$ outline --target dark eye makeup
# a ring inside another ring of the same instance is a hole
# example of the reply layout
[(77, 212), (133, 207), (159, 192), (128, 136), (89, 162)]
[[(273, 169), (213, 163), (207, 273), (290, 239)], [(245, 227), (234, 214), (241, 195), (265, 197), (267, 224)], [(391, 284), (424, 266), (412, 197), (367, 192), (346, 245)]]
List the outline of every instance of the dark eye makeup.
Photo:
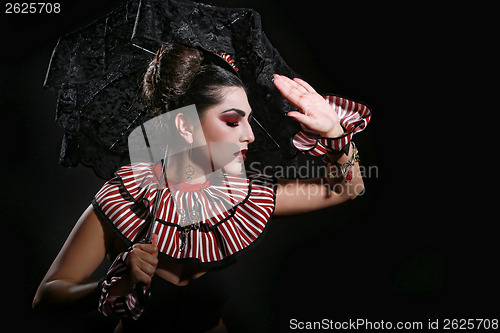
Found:
[[(234, 127), (238, 126), (241, 119), (245, 117), (246, 113), (243, 111), (238, 109), (232, 108), (222, 112), (220, 117), (221, 121), (226, 122), (227, 126)], [(251, 112), (248, 119), (249, 123), (251, 121), (253, 112)]]
[(226, 122), (227, 125), (233, 127), (235, 127), (239, 125), (239, 121), (241, 120), (241, 117), (237, 116), (229, 115), (224, 115), (220, 117), (221, 121)]

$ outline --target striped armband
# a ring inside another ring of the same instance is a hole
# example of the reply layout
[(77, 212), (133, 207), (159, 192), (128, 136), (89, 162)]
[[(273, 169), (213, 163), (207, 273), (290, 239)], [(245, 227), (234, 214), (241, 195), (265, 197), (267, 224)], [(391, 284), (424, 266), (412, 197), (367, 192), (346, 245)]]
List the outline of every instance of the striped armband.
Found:
[(128, 268), (126, 261), (129, 252), (125, 251), (118, 255), (109, 269), (104, 280), (102, 281), (101, 294), (99, 302), (98, 309), (103, 315), (108, 316), (116, 314), (121, 317), (128, 317), (137, 320), (143, 312), (143, 308), (137, 300), (135, 292), (130, 293), (124, 296), (120, 296), (110, 295), (110, 289), (125, 276)]

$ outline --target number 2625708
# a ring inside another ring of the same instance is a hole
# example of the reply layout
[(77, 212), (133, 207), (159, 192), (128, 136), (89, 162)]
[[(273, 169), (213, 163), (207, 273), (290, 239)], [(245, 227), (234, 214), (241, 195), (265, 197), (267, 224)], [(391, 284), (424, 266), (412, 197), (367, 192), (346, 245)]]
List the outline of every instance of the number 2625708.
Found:
[(49, 3), (40, 2), (36, 3), (5, 3), (5, 13), (8, 14), (57, 14), (61, 12), (61, 3)]

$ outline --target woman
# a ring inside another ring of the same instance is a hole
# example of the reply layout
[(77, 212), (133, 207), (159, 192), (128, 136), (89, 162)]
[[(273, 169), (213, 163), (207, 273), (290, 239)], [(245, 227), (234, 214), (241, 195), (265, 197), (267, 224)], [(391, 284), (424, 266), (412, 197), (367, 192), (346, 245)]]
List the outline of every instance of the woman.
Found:
[[(248, 179), (239, 177), (248, 147), (255, 139), (251, 127), (252, 113), (243, 84), (235, 73), (206, 60), (202, 51), (177, 44), (161, 48), (147, 69), (143, 83), (143, 97), (155, 116), (165, 114), (188, 105), (196, 105), (201, 126), (180, 111), (169, 121), (175, 129), (172, 140), (188, 149), (170, 159), (164, 171), (155, 164), (141, 163), (122, 167), (113, 179), (106, 183), (80, 218), (42, 282), (34, 298), (33, 306), (37, 308), (74, 305), (90, 300), (106, 315), (117, 314), (122, 318), (116, 332), (159, 328), (169, 332), (226, 332), (221, 316), (221, 308), (228, 296), (230, 284), (220, 273), (233, 262), (234, 256), (251, 245), (262, 233), (272, 214), (279, 215), (300, 214), (342, 203), (357, 196), (364, 188), (357, 161), (357, 150), (349, 140), (354, 132), (344, 133), (345, 127), (364, 117), (351, 113), (343, 128), (331, 98), (325, 99), (303, 80), (274, 75), (274, 84), (284, 97), (298, 109), (287, 114), (302, 124), (304, 130), (296, 136), (295, 143), (298, 148), (313, 154), (324, 154), (328, 158), (330, 171), (326, 179), (311, 179), (302, 181), (274, 179), (254, 174)], [(214, 144), (223, 142), (237, 148), (233, 158), (216, 164)], [(105, 278), (98, 282), (86, 281), (107, 255), (115, 259)], [(138, 242), (143, 238), (156, 199), (159, 207), (150, 244)], [(208, 156), (212, 170), (224, 169), (223, 173), (207, 172), (200, 161), (200, 155)], [(356, 111), (362, 104), (352, 103), (350, 109)], [(145, 298), (144, 292), (152, 289), (151, 299)], [(205, 147), (209, 150), (194, 151), (193, 147)], [(164, 188), (157, 188), (153, 184), (162, 184)]]

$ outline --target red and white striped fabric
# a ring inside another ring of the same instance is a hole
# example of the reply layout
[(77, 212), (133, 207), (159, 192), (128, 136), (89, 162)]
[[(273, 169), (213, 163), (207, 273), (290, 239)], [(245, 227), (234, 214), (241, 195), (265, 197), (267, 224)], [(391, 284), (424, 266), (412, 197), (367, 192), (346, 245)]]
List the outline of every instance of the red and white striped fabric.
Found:
[(363, 130), (367, 125), (371, 116), (371, 111), (366, 105), (336, 96), (323, 96), (327, 102), (331, 105), (334, 111), (338, 114), (341, 126), (344, 128), (345, 134), (337, 138), (329, 138), (321, 137), (315, 132), (303, 126), (301, 131), (294, 136), (293, 141), (296, 148), (303, 152), (316, 156), (324, 155), (328, 152), (333, 151), (338, 152), (351, 141), (353, 135)]
[(128, 269), (126, 262), (129, 251), (126, 251), (117, 256), (107, 273), (102, 285), (101, 296), (99, 301), (98, 310), (106, 316), (108, 316), (114, 313), (121, 317), (128, 317), (137, 320), (143, 312), (143, 308), (137, 301), (137, 297), (134, 292), (124, 296), (119, 296), (109, 295), (109, 292), (112, 286), (122, 279)]
[[(153, 232), (158, 235), (160, 256), (164, 255), (170, 258), (178, 259), (195, 260), (201, 263), (209, 263), (222, 260), (244, 249), (256, 240), (263, 231), (274, 210), (275, 202), (274, 183), (271, 178), (263, 175), (252, 175), (249, 179), (230, 176), (225, 176), (222, 180), (199, 191), (172, 191), (168, 188), (160, 189), (158, 195), (160, 202)], [(94, 210), (112, 225), (129, 244), (138, 241), (137, 236), (144, 228), (145, 218), (152, 213), (154, 201), (157, 195), (156, 186), (148, 186), (156, 181), (153, 170), (154, 166), (145, 162), (122, 167), (116, 174), (116, 177), (106, 183), (96, 195), (93, 201)], [(198, 230), (192, 230), (188, 236), (185, 249), (181, 251), (181, 240), (180, 236), (182, 216), (176, 212), (176, 208), (185, 208), (182, 204), (191, 205), (196, 201), (201, 203), (203, 217)]]
[(239, 70), (237, 66), (235, 64), (235, 60), (231, 55), (221, 51), (216, 51), (215, 53), (222, 57), (228, 64), (232, 66), (235, 71), (237, 71)]
[[(153, 232), (158, 235), (159, 256), (183, 260), (193, 260), (203, 263), (212, 263), (225, 259), (249, 246), (262, 234), (274, 210), (275, 204), (275, 186), (273, 178), (263, 175), (249, 175), (249, 179), (231, 176), (225, 176), (209, 185), (194, 189), (195, 186), (188, 187), (177, 182), (169, 181), (174, 188), (163, 188), (158, 191), (156, 186), (158, 165), (143, 163), (123, 166), (113, 179), (107, 182), (96, 195), (93, 201), (94, 209), (99, 216), (110, 224), (129, 245), (140, 240), (138, 238), (145, 226), (145, 220), (153, 211), (154, 202), (158, 193), (159, 206)], [(103, 283), (99, 307), (100, 312), (107, 316), (113, 313), (134, 319), (138, 319), (143, 310), (137, 299), (135, 292), (123, 297), (109, 295), (109, 289), (127, 273), (127, 251), (117, 256), (109, 270)], [(202, 204), (202, 218), (199, 230), (193, 230), (188, 234), (185, 249), (181, 250), (180, 232), (182, 219), (176, 208), (185, 208), (183, 204), (192, 205), (195, 200)]]

